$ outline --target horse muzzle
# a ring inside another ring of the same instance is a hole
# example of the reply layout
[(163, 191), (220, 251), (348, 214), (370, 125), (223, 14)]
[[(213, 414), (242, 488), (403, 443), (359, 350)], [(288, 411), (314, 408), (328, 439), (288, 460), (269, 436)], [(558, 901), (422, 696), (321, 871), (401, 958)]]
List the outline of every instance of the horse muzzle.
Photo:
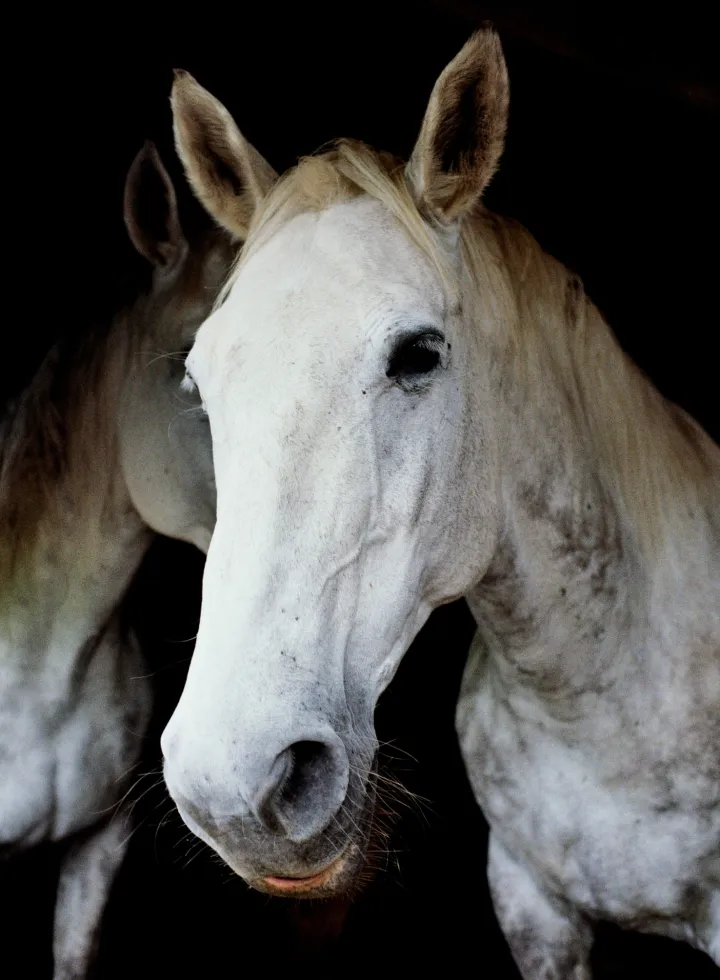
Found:
[(367, 777), (371, 767), (355, 754), (352, 766), (342, 739), (327, 726), (277, 751), (240, 755), (232, 766), (223, 766), (223, 779), (217, 779), (218, 770), (207, 764), (201, 769), (190, 766), (170, 740), (165, 742), (165, 775), (168, 788), (188, 828), (213, 849), (251, 886), (266, 893), (296, 898), (327, 897), (349, 890), (363, 866), (375, 798)]

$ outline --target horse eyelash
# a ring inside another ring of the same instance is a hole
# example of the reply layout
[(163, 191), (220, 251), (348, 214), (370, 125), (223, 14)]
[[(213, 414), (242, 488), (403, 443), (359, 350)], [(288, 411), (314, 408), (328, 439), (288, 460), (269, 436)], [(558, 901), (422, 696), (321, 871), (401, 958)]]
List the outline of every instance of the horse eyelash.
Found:
[(187, 370), (180, 384), (181, 390), (187, 393), (193, 393), (197, 391), (197, 384)]
[[(180, 387), (183, 392), (190, 394), (199, 394), (199, 390), (197, 384), (192, 376), (186, 369), (185, 374), (180, 384)], [(206, 417), (208, 414), (204, 401), (200, 395), (200, 405), (198, 408)]]

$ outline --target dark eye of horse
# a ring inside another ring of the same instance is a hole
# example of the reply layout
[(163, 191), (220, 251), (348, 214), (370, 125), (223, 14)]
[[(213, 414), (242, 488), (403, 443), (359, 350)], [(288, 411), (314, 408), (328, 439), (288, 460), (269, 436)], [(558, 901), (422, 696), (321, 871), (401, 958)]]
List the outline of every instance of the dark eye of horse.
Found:
[(426, 331), (402, 339), (391, 355), (386, 373), (387, 377), (411, 383), (420, 376), (427, 375), (434, 371), (440, 364), (441, 354), (445, 344), (443, 335), (435, 331)]

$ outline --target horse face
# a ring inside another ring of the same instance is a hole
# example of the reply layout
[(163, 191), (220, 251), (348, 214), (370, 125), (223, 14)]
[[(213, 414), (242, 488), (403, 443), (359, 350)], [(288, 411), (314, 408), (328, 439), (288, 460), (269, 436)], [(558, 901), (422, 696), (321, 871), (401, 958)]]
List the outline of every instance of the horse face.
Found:
[[(319, 213), (297, 215), (247, 260), (226, 301), (201, 329), (187, 364), (202, 394), (212, 427), (219, 515), (206, 566), (201, 624), (186, 688), (163, 738), (168, 786), (187, 824), (257, 887), (278, 891), (338, 889), (352, 877), (362, 859), (373, 803), (371, 774), (377, 746), (372, 722), (376, 701), (432, 608), (465, 592), (493, 537), (494, 515), (487, 509), (484, 533), (468, 540), (465, 497), (469, 402), (474, 398), (464, 340), (437, 269), (377, 201), (359, 197)], [(484, 474), (475, 474), (472, 500), (483, 499)]]
[(193, 543), (206, 552), (215, 522), (215, 491), (211, 439), (207, 417), (196, 394), (181, 390), (185, 358), (201, 322), (208, 316), (236, 249), (225, 234), (218, 231), (208, 234), (191, 251), (181, 229), (173, 184), (152, 144), (145, 144), (130, 169), (125, 187), (125, 223), (134, 246), (153, 266), (152, 290), (133, 307), (127, 327), (136, 331), (132, 363), (125, 370), (119, 408), (118, 436), (123, 477), (136, 510), (153, 531)]

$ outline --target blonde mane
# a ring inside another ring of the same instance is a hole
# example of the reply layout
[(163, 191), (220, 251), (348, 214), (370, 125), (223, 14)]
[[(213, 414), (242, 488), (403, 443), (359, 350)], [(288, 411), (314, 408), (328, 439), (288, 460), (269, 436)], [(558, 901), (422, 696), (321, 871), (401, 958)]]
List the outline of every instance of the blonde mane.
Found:
[(46, 356), (29, 385), (9, 408), (3, 421), (0, 445), (0, 581), (6, 584), (15, 569), (19, 556), (31, 556), (42, 518), (57, 524), (74, 502), (91, 493), (103, 500), (117, 475), (113, 463), (116, 447), (115, 404), (130, 355), (132, 332), (122, 318), (108, 330), (57, 343)]
[(717, 489), (720, 484), (720, 451), (702, 429), (676, 406), (665, 400), (621, 349), (605, 320), (585, 294), (580, 279), (542, 250), (533, 237), (522, 226), (480, 208), (461, 228), (462, 269), (454, 268), (444, 244), (444, 231), (418, 209), (401, 162), (355, 141), (340, 141), (328, 150), (302, 160), (279, 180), (254, 217), (245, 246), (216, 302), (222, 304), (245, 262), (276, 230), (297, 214), (324, 210), (336, 202), (367, 194), (381, 202), (398, 220), (412, 241), (431, 259), (450, 293), (460, 294), (468, 311), (492, 307), (492, 323), (483, 322), (483, 329), (492, 330), (505, 361), (528, 391), (548, 377), (566, 399), (570, 424), (598, 462), (598, 476), (639, 550), (647, 555), (659, 552), (677, 520), (704, 516), (711, 530), (720, 535), (720, 516), (717, 512)]

